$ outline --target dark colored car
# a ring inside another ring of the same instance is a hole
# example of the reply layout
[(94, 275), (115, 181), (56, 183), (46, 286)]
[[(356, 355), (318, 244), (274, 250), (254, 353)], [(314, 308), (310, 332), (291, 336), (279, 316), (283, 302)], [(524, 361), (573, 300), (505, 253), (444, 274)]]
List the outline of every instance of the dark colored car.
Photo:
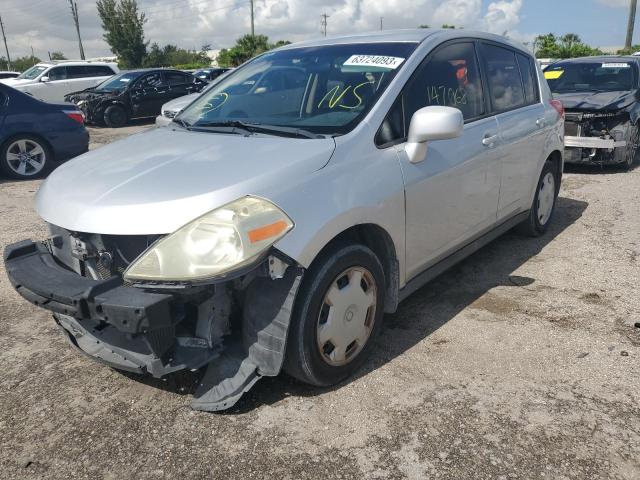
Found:
[(87, 123), (91, 123), (111, 127), (122, 127), (132, 119), (137, 118), (155, 117), (160, 113), (162, 105), (172, 99), (199, 91), (208, 83), (189, 74), (177, 70), (163, 69), (126, 71), (111, 77), (95, 87), (66, 95), (65, 100), (74, 103), (84, 112)]
[(17, 72), (7, 71), (0, 71), (0, 79), (16, 78), (17, 77), (21, 74)]
[(83, 113), (72, 105), (47, 103), (0, 83), (0, 172), (9, 177), (21, 179), (35, 178), (49, 171), (58, 164), (88, 151), (89, 135), (84, 125)]
[(205, 81), (210, 82), (216, 79), (223, 74), (231, 70), (231, 68), (222, 68), (217, 67), (213, 68), (207, 68), (199, 70), (193, 73), (195, 77)]
[(544, 74), (555, 98), (563, 103), (566, 117), (565, 128), (565, 163), (586, 163), (602, 165), (618, 165), (625, 169), (631, 168), (636, 158), (640, 141), (640, 57), (602, 56), (580, 58), (560, 61), (550, 65), (545, 69)]

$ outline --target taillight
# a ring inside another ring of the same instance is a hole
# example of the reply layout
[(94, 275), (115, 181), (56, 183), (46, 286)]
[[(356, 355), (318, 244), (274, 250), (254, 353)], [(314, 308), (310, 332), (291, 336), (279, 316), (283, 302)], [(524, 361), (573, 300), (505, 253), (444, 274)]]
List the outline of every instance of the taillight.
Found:
[(559, 100), (551, 100), (550, 103), (563, 119), (565, 118), (565, 110), (563, 105), (561, 101)]
[(85, 118), (83, 112), (78, 110), (68, 110), (62, 112), (75, 121), (81, 124), (84, 124)]

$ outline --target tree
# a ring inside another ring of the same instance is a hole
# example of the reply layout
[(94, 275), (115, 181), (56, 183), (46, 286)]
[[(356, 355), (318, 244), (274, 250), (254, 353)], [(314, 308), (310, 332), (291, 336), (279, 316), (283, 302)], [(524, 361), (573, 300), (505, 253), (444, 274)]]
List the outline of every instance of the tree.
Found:
[[(11, 64), (12, 62), (12, 70), (19, 72), (24, 71), (42, 61), (38, 57), (32, 56), (25, 56), (23, 57), (13, 58)], [(8, 70), (8, 64), (5, 57), (0, 57), (0, 70)]]
[(147, 21), (144, 13), (138, 11), (137, 0), (98, 0), (96, 5), (102, 23), (102, 27), (105, 32), (103, 37), (110, 47), (112, 52), (118, 56), (120, 65), (125, 68), (136, 68), (142, 66), (146, 53), (148, 43), (144, 39), (144, 25)]
[(180, 48), (175, 45), (168, 44), (161, 48), (155, 41), (151, 46), (147, 54), (144, 59), (143, 64), (146, 67), (170, 67), (168, 66), (183, 68), (201, 68), (211, 65), (211, 60), (204, 50), (199, 52)]
[(225, 67), (236, 67), (240, 65), (255, 56), (275, 48), (290, 44), (291, 42), (282, 40), (272, 44), (269, 41), (268, 37), (264, 35), (253, 35), (248, 34), (241, 37), (237, 40), (235, 45), (229, 49), (222, 49), (219, 54), (217, 60), (219, 65)]
[(640, 51), (640, 45), (634, 45), (629, 48), (624, 48), (617, 51), (618, 56), (619, 55), (631, 55), (635, 53)]
[(53, 60), (67, 60), (67, 57), (62, 52), (58, 51), (55, 51), (50, 53), (50, 59)]
[(553, 33), (537, 36), (534, 41), (534, 49), (537, 58), (573, 58), (587, 56), (601, 55), (603, 51), (592, 47), (582, 42), (581, 38), (577, 34), (571, 33), (566, 34), (560, 37), (556, 37)]

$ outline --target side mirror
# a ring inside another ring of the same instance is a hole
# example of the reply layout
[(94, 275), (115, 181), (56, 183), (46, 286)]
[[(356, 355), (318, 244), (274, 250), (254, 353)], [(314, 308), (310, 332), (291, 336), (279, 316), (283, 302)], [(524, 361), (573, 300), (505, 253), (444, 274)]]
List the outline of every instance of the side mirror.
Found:
[(464, 126), (464, 119), (461, 111), (455, 108), (442, 106), (425, 107), (415, 112), (411, 120), (408, 136), (408, 140), (405, 149), (411, 163), (418, 163), (424, 160), (426, 156), (428, 141), (444, 140), (459, 137), (462, 133)]
[(43, 83), (46, 83), (50, 81), (50, 78), (48, 76), (44, 76), (39, 80)]

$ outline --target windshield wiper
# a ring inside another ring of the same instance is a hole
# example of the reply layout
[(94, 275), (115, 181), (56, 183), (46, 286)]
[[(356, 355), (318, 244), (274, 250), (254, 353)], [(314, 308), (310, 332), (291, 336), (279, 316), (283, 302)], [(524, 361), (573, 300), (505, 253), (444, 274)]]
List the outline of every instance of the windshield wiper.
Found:
[(185, 121), (179, 118), (176, 118), (172, 119), (172, 122), (177, 124), (187, 130), (190, 130), (191, 125), (189, 124)]
[(312, 139), (325, 138), (324, 135), (317, 134), (306, 130), (294, 127), (288, 127), (273, 125), (269, 125), (254, 123), (249, 123), (238, 120), (229, 120), (225, 121), (200, 123), (192, 126), (193, 128), (230, 127), (228, 128), (242, 129), (249, 132), (256, 133), (261, 133), (284, 136), (289, 136)]

